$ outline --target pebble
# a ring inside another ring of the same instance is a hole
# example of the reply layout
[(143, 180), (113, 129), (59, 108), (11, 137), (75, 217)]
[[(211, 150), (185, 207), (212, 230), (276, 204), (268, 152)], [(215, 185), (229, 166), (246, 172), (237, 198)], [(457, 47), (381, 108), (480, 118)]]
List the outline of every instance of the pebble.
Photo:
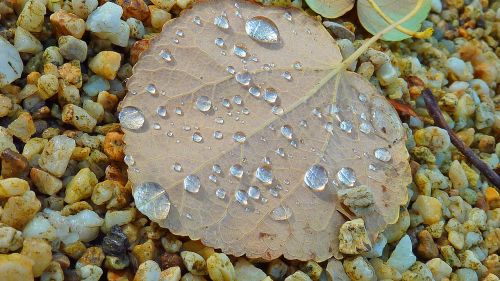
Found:
[[(286, 281), (311, 281), (311, 279), (308, 275), (301, 271), (297, 271), (295, 272), (284, 279)], [(265, 279), (264, 279), (262, 280), (267, 280)]]
[[(142, 263), (148, 260), (154, 260), (157, 255), (157, 250), (153, 240), (149, 239), (145, 242), (137, 245), (132, 248), (132, 253), (133, 255), (136, 259), (138, 263)], [(206, 275), (206, 270), (205, 273)]]
[(32, 168), (30, 172), (30, 178), (35, 186), (36, 186), (39, 192), (49, 195), (54, 195), (62, 189), (63, 185), (61, 180), (54, 176), (40, 169)]
[(23, 195), (10, 197), (7, 201), (3, 207), (3, 212), (1, 212), (0, 222), (6, 224), (19, 230), (22, 230), (25, 225), (34, 217), (41, 207), (41, 203), (36, 197), (35, 193), (32, 191), (26, 191)]
[(378, 258), (370, 259), (370, 263), (372, 266), (378, 279), (381, 280), (389, 279), (390, 280), (401, 280), (401, 273), (393, 267), (389, 265), (382, 260)]
[(94, 186), (96, 185), (98, 181), (94, 173), (88, 168), (83, 168), (75, 175), (67, 185), (65, 195), (64, 201), (69, 204), (77, 202), (90, 197), (92, 194)]
[(124, 21), (120, 19), (123, 13), (123, 8), (113, 2), (106, 2), (91, 13), (87, 19), (86, 24), (87, 28), (98, 37), (102, 39), (108, 40), (112, 43), (121, 47), (126, 47), (128, 44), (130, 30), (128, 24)]
[(275, 259), (271, 261), (270, 261), (267, 267), (266, 271), (267, 275), (273, 279), (274, 280), (279, 280), (283, 279), (286, 274), (288, 270), (288, 265), (280, 259)]
[(447, 60), (446, 65), (446, 66), (450, 72), (458, 78), (458, 80), (464, 81), (468, 81), (474, 78), (469, 68), (463, 60), (459, 58), (453, 57), (452, 57)]
[(106, 212), (104, 220), (104, 225), (102, 231), (106, 233), (110, 230), (112, 226), (117, 225), (121, 226), (129, 223), (135, 219), (136, 215), (136, 210), (135, 208), (131, 208), (129, 209), (120, 210), (108, 211)]
[(72, 0), (72, 10), (79, 18), (86, 19), (90, 13), (96, 9), (99, 3), (98, 0)]
[(151, 260), (148, 260), (140, 264), (138, 269), (133, 280), (136, 281), (158, 281), (160, 278), (161, 271), (159, 266), (155, 261)]
[(40, 281), (63, 281), (64, 279), (64, 274), (60, 264), (56, 261), (52, 261), (42, 274), (40, 277)]
[(105, 258), (104, 252), (103, 252), (102, 248), (98, 247), (90, 247), (88, 248), (87, 248), (84, 254), (78, 260), (76, 265), (75, 266), (77, 269), (83, 267), (87, 265), (93, 265), (99, 267), (101, 266)]
[(478, 277), (476, 272), (474, 270), (467, 268), (461, 268), (455, 271), (456, 274), (458, 279), (458, 281), (478, 281)]
[(365, 258), (358, 256), (357, 258), (345, 260), (343, 265), (346, 273), (352, 281), (376, 281), (376, 275), (373, 268), (367, 261)]
[(84, 109), (80, 107), (73, 104), (67, 104), (63, 107), (61, 120), (65, 123), (70, 124), (79, 130), (85, 132), (92, 132), (98, 121), (93, 117)]
[(23, 61), (22, 61), (18, 51), (12, 44), (1, 36), (0, 37), (0, 52), (3, 56), (0, 56), (0, 87), (6, 86), (17, 79), (21, 77), (22, 72), (23, 68)]
[(129, 245), (128, 238), (123, 232), (120, 226), (116, 225), (113, 225), (110, 230), (103, 239), (102, 246), (103, 252), (108, 255), (119, 257), (126, 256)]
[(432, 0), (431, 3), (431, 10), (436, 13), (438, 14), (441, 13), (442, 9), (442, 5), (441, 0)]
[(442, 217), (442, 211), (441, 202), (437, 199), (433, 197), (422, 195), (418, 195), (417, 200), (413, 203), (412, 208), (414, 210), (421, 216), (422, 216), (424, 224), (430, 225), (438, 222)]
[(108, 80), (113, 80), (116, 76), (118, 70), (120, 66), (121, 57), (119, 53), (112, 51), (103, 51), (98, 53), (95, 57), (92, 58), (89, 63), (89, 68), (95, 73), (99, 75)]
[(164, 24), (173, 17), (171, 15), (169, 12), (152, 5), (150, 7), (149, 5), (151, 15), (150, 18), (152, 27), (157, 29), (161, 29), (163, 25)]
[(310, 260), (306, 262), (306, 264), (301, 267), (301, 271), (308, 275), (312, 280), (316, 281), (320, 280), (323, 270), (323, 269), (319, 264), (312, 260)]
[(15, 31), (14, 43), (14, 47), (20, 52), (23, 53), (35, 54), (42, 51), (43, 48), (41, 42), (34, 36), (29, 32), (22, 28), (23, 27), (18, 26)]
[(401, 211), (400, 212), (399, 217), (397, 223), (393, 224), (387, 226), (383, 233), (387, 240), (387, 243), (392, 243), (401, 239), (408, 229), (410, 225), (410, 217), (409, 212), (405, 209)]
[(435, 243), (431, 234), (426, 230), (423, 230), (418, 233), (418, 244), (416, 250), (417, 255), (425, 261), (428, 260), (435, 258), (439, 256), (439, 252), (438, 248)]
[(401, 239), (396, 246), (395, 250), (391, 254), (389, 259), (387, 260), (387, 264), (393, 267), (402, 273), (412, 266), (416, 262), (416, 257), (412, 251), (412, 243), (410, 238), (407, 234)]
[(57, 93), (59, 86), (58, 78), (56, 75), (50, 74), (44, 74), (38, 79), (37, 84), (38, 92), (38, 96), (45, 100), (49, 99)]
[(78, 39), (70, 35), (65, 36), (60, 36), (58, 40), (58, 44), (61, 55), (67, 60), (76, 60), (82, 62), (86, 60), (87, 56), (87, 52), (88, 50), (86, 42)]
[(381, 85), (385, 86), (389, 85), (394, 82), (398, 78), (398, 74), (396, 69), (394, 67), (390, 62), (387, 62), (383, 64), (376, 70), (376, 76), (380, 82)]
[(175, 267), (171, 267), (164, 270), (160, 273), (160, 276), (159, 281), (178, 281), (180, 280), (182, 275), (180, 267), (176, 266)]
[(207, 265), (205, 259), (200, 255), (194, 252), (186, 251), (182, 251), (181, 254), (182, 259), (184, 264), (186, 268), (191, 274), (196, 275), (206, 275), (207, 273)]
[(16, 253), (7, 255), (5, 254), (0, 254), (0, 271), (2, 274), (2, 281), (14, 281), (25, 280), (27, 281), (34, 280), (34, 276), (32, 271), (32, 267), (34, 263), (31, 259), (23, 255)]
[(4, 178), (26, 178), (29, 172), (29, 164), (26, 158), (22, 155), (10, 149), (5, 149), (0, 153), (1, 161), (1, 176)]
[(23, 194), (27, 191), (29, 190), (29, 185), (27, 181), (23, 179), (17, 178), (9, 178), (5, 179), (1, 179), (0, 182), (0, 198), (6, 198), (14, 196), (18, 196)]
[(123, 8), (123, 16), (121, 16), (125, 19), (131, 18), (135, 18), (142, 21), (147, 19), (150, 15), (148, 6), (147, 5), (143, 0), (118, 0), (115, 2)]
[(103, 274), (103, 270), (99, 267), (95, 265), (89, 264), (77, 269), (77, 273), (78, 275), (81, 279), (81, 281), (99, 281), (101, 277)]
[(235, 263), (234, 267), (236, 276), (236, 280), (241, 281), (260, 281), (264, 279), (267, 275), (260, 269), (256, 267), (245, 259), (241, 258)]
[(463, 233), (453, 230), (448, 233), (448, 240), (455, 249), (460, 250), (462, 250), (464, 247), (465, 241), (465, 237)]
[(83, 86), (83, 91), (88, 95), (92, 97), (97, 96), (100, 92), (104, 91), (108, 91), (110, 89), (110, 85), (109, 81), (98, 75), (92, 75), (88, 80)]
[(454, 160), (451, 164), (449, 168), (449, 172), (448, 175), (452, 184), (454, 189), (460, 189), (465, 188), (469, 186), (467, 177), (464, 170), (462, 166), (458, 160)]
[(441, 280), (445, 278), (448, 278), (452, 272), (452, 268), (445, 262), (441, 259), (439, 258), (435, 258), (433, 259), (428, 261), (426, 264), (429, 268), (431, 271), (434, 278), (434, 280)]
[(130, 36), (137, 39), (143, 39), (144, 36), (146, 32), (143, 24), (140, 20), (133, 18), (128, 18), (126, 21), (129, 26), (130, 30)]
[(55, 176), (58, 177), (62, 176), (66, 170), (71, 156), (76, 145), (74, 140), (63, 135), (59, 135), (52, 138), (44, 147), (38, 162), (41, 168)]
[(161, 243), (166, 252), (171, 254), (179, 252), (182, 246), (182, 242), (179, 240), (172, 237), (165, 236), (161, 238)]
[(426, 146), (434, 152), (442, 152), (447, 150), (451, 144), (449, 136), (445, 130), (438, 127), (430, 126), (423, 129), (420, 129), (414, 132), (414, 138), (417, 145), (422, 146)]
[(214, 281), (235, 281), (236, 277), (234, 268), (228, 256), (223, 253), (214, 253), (207, 259), (206, 264), (209, 276)]
[(29, 258), (33, 261), (33, 265), (32, 270), (34, 277), (40, 277), (44, 271), (49, 265), (52, 259), (52, 247), (45, 239), (37, 238), (26, 238), (23, 243), (23, 247), (20, 253), (25, 256)]
[(64, 60), (60, 52), (58, 47), (54, 46), (50, 46), (44, 50), (42, 57), (43, 64), (46, 65), (50, 63), (51, 64), (58, 66), (62, 65), (64, 62)]
[(23, 8), (17, 19), (17, 26), (20, 26), (26, 30), (30, 32), (41, 32), (43, 27), (44, 17), (46, 13), (46, 9), (44, 1), (40, 0), (30, 0), (25, 3)]
[(164, 252), (160, 257), (160, 262), (162, 270), (163, 269), (167, 269), (173, 267), (178, 267), (184, 270), (186, 269), (184, 265), (183, 260), (179, 254), (173, 253), (168, 253)]
[(333, 34), (335, 38), (344, 39), (346, 39), (352, 42), (354, 42), (355, 38), (355, 34), (344, 26), (344, 25), (331, 21), (323, 21), (323, 25)]
[(22, 233), (18, 230), (9, 226), (2, 224), (0, 224), (0, 253), (3, 254), (11, 252), (18, 250), (22, 246), (23, 242), (23, 238)]
[[(50, 15), (50, 21), (57, 35), (61, 36), (68, 35), (72, 36), (77, 39), (81, 39), (85, 32), (86, 26), (84, 20), (76, 15), (61, 9)], [(86, 2), (92, 2), (91, 0)]]
[(368, 236), (363, 219), (359, 218), (351, 221), (347, 221), (341, 226), (339, 236), (339, 252), (346, 254), (358, 254), (370, 251), (371, 249), (371, 242)]

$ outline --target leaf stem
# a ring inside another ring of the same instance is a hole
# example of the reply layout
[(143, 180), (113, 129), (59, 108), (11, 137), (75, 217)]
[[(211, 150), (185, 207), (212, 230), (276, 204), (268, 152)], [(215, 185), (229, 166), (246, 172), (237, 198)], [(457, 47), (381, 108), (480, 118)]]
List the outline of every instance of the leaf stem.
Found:
[(471, 148), (462, 142), (449, 126), (446, 122), (444, 118), (437, 102), (430, 89), (423, 89), (422, 94), (429, 114), (433, 119), (435, 124), (448, 132), (450, 139), (453, 144), (487, 179), (494, 185), (498, 188), (500, 188), (500, 176), (490, 169), (488, 165), (475, 155)]
[(418, 0), (416, 5), (414, 9), (408, 14), (396, 22), (394, 22), (379, 32), (369, 39), (359, 48), (352, 54), (342, 62), (342, 66), (345, 68), (351, 64), (354, 61), (363, 53), (374, 43), (378, 40), (385, 34), (400, 25), (408, 20), (416, 14), (420, 9), (422, 7), (425, 0)]

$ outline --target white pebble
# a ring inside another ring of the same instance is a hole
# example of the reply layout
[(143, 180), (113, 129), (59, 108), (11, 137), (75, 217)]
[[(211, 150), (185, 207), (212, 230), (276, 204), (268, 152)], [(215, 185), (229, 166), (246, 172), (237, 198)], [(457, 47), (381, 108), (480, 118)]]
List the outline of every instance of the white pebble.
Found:
[(0, 35), (0, 54), (2, 54), (0, 57), (0, 87), (7, 85), (21, 77), (21, 74), (23, 70), (23, 63), (17, 49), (5, 39)]
[(416, 257), (412, 251), (412, 245), (410, 237), (406, 235), (401, 239), (392, 253), (390, 257), (387, 262), (387, 264), (397, 269), (401, 273), (402, 273), (412, 266), (416, 261)]

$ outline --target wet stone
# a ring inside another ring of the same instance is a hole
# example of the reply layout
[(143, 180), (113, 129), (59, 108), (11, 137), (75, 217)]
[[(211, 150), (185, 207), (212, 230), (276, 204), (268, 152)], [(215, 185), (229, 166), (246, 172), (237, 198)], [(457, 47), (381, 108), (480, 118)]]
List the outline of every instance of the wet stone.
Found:
[(120, 226), (114, 224), (111, 228), (109, 233), (103, 238), (102, 247), (103, 250), (106, 255), (114, 256), (118, 257), (122, 257), (126, 255), (129, 245), (128, 238), (123, 232)]

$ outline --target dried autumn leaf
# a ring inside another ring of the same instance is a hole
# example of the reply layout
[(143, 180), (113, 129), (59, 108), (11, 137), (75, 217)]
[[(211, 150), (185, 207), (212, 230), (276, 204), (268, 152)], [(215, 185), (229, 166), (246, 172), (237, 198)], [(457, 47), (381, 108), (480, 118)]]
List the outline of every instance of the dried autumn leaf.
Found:
[[(399, 20), (411, 12), (416, 6), (419, 0), (357, 0), (357, 12), (359, 20), (365, 29), (372, 34), (378, 33), (392, 23)], [(425, 0), (423, 4), (415, 15), (403, 23), (399, 27), (388, 32), (382, 37), (383, 40), (390, 41), (399, 41), (413, 36), (410, 33), (420, 30), (422, 22), (424, 21), (429, 13), (431, 6), (431, 0)], [(379, 9), (377, 12), (377, 8), (373, 4), (377, 5)], [(393, 22), (388, 22), (387, 18), (392, 21)], [(432, 34), (431, 30), (428, 31)], [(406, 30), (406, 32), (401, 31)]]
[[(160, 35), (153, 40), (149, 49), (144, 52), (127, 84), (129, 93), (121, 104), (120, 120), (125, 131), (126, 157), (136, 202), (140, 202), (140, 210), (174, 234), (185, 235), (230, 254), (271, 259), (282, 255), (290, 259), (323, 261), (333, 256), (341, 257), (338, 248), (338, 232), (347, 217), (361, 216), (372, 239), (389, 224), (397, 221), (399, 206), (407, 201), (406, 187), (411, 180), (403, 128), (395, 111), (370, 83), (357, 74), (345, 71), (340, 52), (335, 42), (322, 25), (298, 9), (266, 8), (245, 1), (209, 0), (197, 4), (178, 18), (167, 23)], [(373, 197), (373, 205), (363, 208), (350, 207), (340, 203), (336, 193), (340, 190), (348, 191), (361, 185), (367, 186)], [(151, 199), (158, 207), (148, 204), (148, 197), (142, 198), (140, 194), (155, 194)], [(146, 192), (147, 186), (155, 188), (152, 192)], [(166, 192), (158, 192), (158, 184)]]
[(306, 0), (306, 2), (311, 9), (322, 16), (326, 18), (336, 18), (341, 16), (353, 8), (355, 0)]

